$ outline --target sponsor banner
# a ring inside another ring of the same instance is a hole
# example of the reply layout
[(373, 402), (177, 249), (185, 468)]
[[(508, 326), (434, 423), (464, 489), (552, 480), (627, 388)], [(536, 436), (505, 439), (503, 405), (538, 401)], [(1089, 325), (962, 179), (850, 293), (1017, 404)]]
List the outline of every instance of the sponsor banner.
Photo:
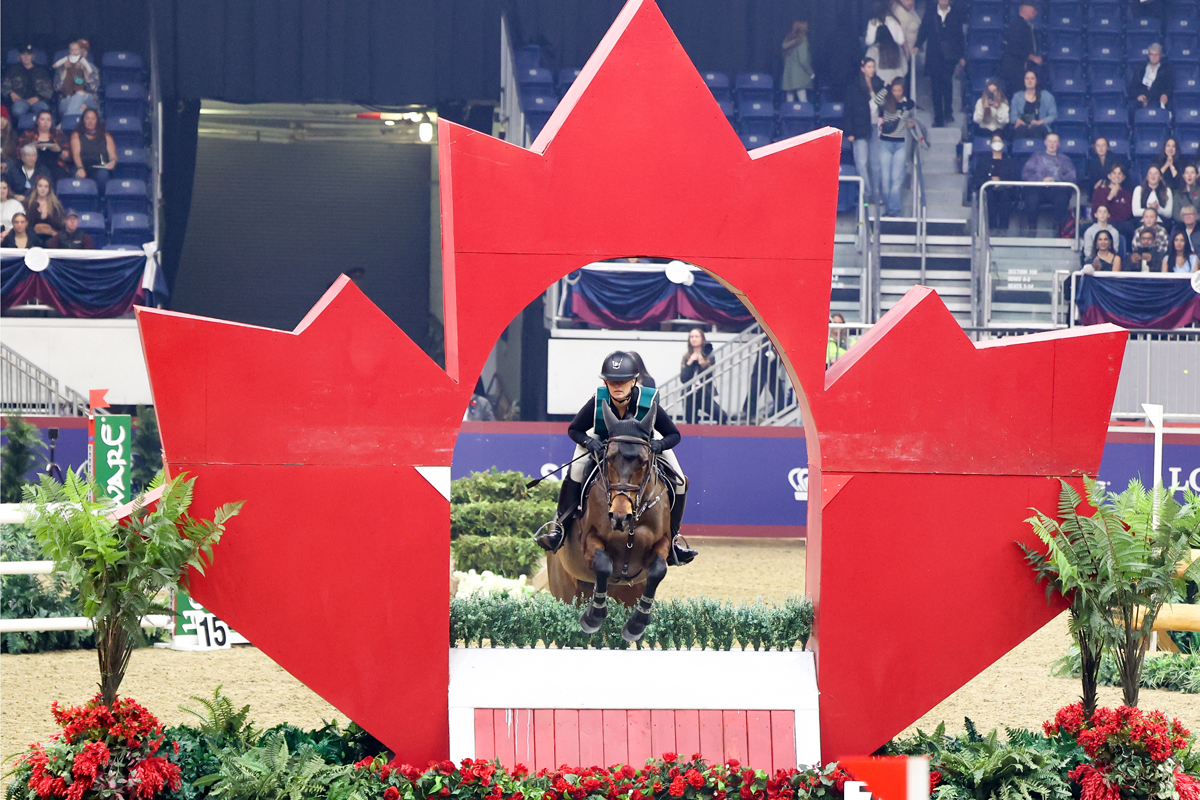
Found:
[(132, 500), (131, 487), (131, 466), (132, 418), (127, 415), (98, 415), (94, 418), (95, 438), (93, 443), (94, 465), (93, 474), (102, 491), (122, 505)]

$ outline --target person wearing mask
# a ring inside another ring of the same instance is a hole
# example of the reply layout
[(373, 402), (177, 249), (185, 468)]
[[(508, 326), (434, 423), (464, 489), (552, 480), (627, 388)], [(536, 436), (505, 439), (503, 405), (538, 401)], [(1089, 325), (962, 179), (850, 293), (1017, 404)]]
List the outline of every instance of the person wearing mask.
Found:
[(812, 89), (815, 76), (812, 66), (811, 51), (808, 36), (808, 23), (804, 20), (795, 20), (792, 29), (782, 44), (784, 65), (781, 85), (788, 102), (808, 102), (808, 92)]
[(1169, 137), (1164, 141), (1161, 153), (1150, 163), (1159, 170), (1162, 180), (1172, 192), (1176, 192), (1182, 182), (1182, 171), (1185, 166), (1181, 162), (1179, 143), (1174, 137)]
[(1038, 75), (1043, 61), (1039, 53), (1037, 36), (1032, 23), (1038, 13), (1037, 6), (1031, 2), (1022, 2), (1018, 8), (1018, 14), (1006, 27), (1003, 38), (1003, 53), (1001, 61), (1001, 76), (1009, 93), (1015, 95), (1024, 85), (1024, 76), (1031, 71)]
[(1139, 229), (1140, 231), (1135, 240), (1135, 244), (1131, 251), (1129, 258), (1132, 271), (1150, 272), (1158, 267), (1166, 257), (1166, 251), (1155, 245), (1155, 237), (1152, 231)]
[(48, 102), (53, 93), (53, 86), (49, 72), (44, 68), (34, 63), (34, 48), (32, 44), (25, 44), (18, 49), (19, 59), (18, 63), (9, 66), (4, 75), (2, 89), (5, 96), (11, 104), (11, 113), (18, 118), (27, 113), (33, 113), (49, 109)]
[(53, 190), (50, 179), (44, 176), (37, 178), (34, 191), (26, 198), (25, 205), (30, 227), (41, 237), (51, 237), (64, 228), (64, 210)]
[(963, 30), (965, 20), (957, 7), (952, 5), (950, 0), (938, 0), (929, 3), (919, 31), (916, 46), (926, 45), (925, 70), (929, 78), (933, 101), (934, 125), (940, 127), (953, 123), (953, 77), (957, 69), (965, 65), (966, 45)]
[(888, 89), (876, 74), (876, 65), (873, 59), (867, 58), (861, 62), (859, 77), (847, 88), (842, 127), (851, 145), (855, 164), (858, 174), (864, 181), (865, 202), (870, 203), (880, 202), (881, 179), (879, 163), (878, 114)]
[[(1008, 181), (1021, 181), (1020, 172), (1015, 161), (1007, 156), (1005, 142), (1001, 134), (997, 133), (991, 137), (989, 154), (976, 160), (972, 178), (973, 189), (978, 192), (984, 184), (991, 180)], [(985, 202), (988, 210), (988, 224), (994, 231), (1007, 230), (1018, 187), (993, 187), (987, 190)]]
[(96, 249), (92, 236), (79, 229), (79, 214), (73, 210), (68, 210), (64, 218), (64, 228), (48, 240), (45, 246), (49, 248), (66, 249)]
[(867, 57), (876, 60), (878, 77), (889, 87), (896, 77), (907, 77), (909, 65), (904, 45), (904, 35), (899, 21), (889, 14), (887, 0), (875, 0), (872, 5), (872, 17), (868, 22), (864, 41), (867, 46)]
[(1135, 108), (1144, 108), (1152, 106), (1166, 108), (1169, 104), (1174, 91), (1174, 76), (1172, 66), (1163, 60), (1163, 49), (1161, 44), (1155, 43), (1148, 48), (1148, 60), (1141, 68), (1137, 69), (1129, 85), (1128, 94)]
[(1200, 233), (1197, 229), (1197, 220), (1200, 215), (1194, 205), (1189, 204), (1182, 207), (1179, 214), (1180, 220), (1176, 225), (1173, 233), (1183, 233), (1187, 238), (1193, 253), (1200, 252)]
[(1093, 271), (1108, 271), (1117, 272), (1121, 271), (1122, 262), (1121, 258), (1116, 252), (1112, 235), (1108, 230), (1102, 230), (1097, 235), (1095, 241), (1095, 251), (1089, 258), (1089, 265)]
[(51, 176), (57, 179), (68, 177), (70, 161), (70, 142), (66, 134), (54, 128), (53, 114), (48, 110), (38, 112), (35, 127), (22, 135), (19, 141), (19, 146), (32, 145), (37, 149), (39, 162)]
[(23, 204), (11, 196), (9, 185), (6, 179), (0, 179), (0, 237), (12, 227), (12, 217), (18, 213), (25, 213)]
[(106, 130), (95, 109), (88, 108), (81, 115), (78, 126), (70, 139), (72, 158), (75, 169), (75, 177), (95, 179), (102, 193), (117, 162), (116, 148), (113, 138)]
[(9, 248), (29, 248), (42, 246), (42, 238), (29, 229), (27, 215), (18, 211), (12, 218), (12, 227), (0, 242), (0, 247)]
[(1135, 215), (1140, 214), (1146, 209), (1154, 209), (1157, 213), (1158, 217), (1167, 222), (1173, 217), (1173, 195), (1170, 189), (1163, 180), (1158, 168), (1151, 166), (1147, 170), (1145, 179), (1142, 184), (1135, 188), (1132, 195), (1132, 210)]
[(905, 96), (903, 78), (895, 78), (883, 103), (880, 121), (880, 163), (881, 189), (885, 202), (885, 216), (897, 217), (901, 215), (903, 183), (905, 179), (907, 163), (907, 128), (915, 126), (913, 102)]
[(1010, 107), (1008, 101), (997, 80), (991, 79), (986, 82), (983, 94), (976, 102), (972, 120), (975, 127), (975, 135), (989, 135), (995, 133), (1004, 134), (1008, 127), (1010, 115)]
[(1178, 204), (1181, 208), (1185, 205), (1189, 205), (1195, 208), (1200, 208), (1200, 173), (1196, 165), (1189, 164), (1182, 169), (1178, 191), (1174, 193), (1178, 199)]
[(1096, 187), (1092, 192), (1091, 205), (1094, 217), (1096, 208), (1100, 205), (1108, 206), (1111, 221), (1124, 235), (1129, 236), (1132, 231), (1130, 222), (1134, 219), (1132, 209), (1132, 197), (1130, 192), (1123, 187), (1126, 176), (1124, 168), (1118, 163), (1113, 163), (1110, 169), (1107, 181)]
[(1050, 92), (1041, 88), (1038, 74), (1031, 70), (1024, 74), (1024, 90), (1014, 95), (1011, 104), (1010, 116), (1013, 121), (1013, 136), (1020, 137), (1044, 138), (1051, 129), (1058, 116), (1055, 99)]
[[(1132, 239), (1136, 242), (1140, 242), (1143, 233), (1148, 232), (1152, 233), (1154, 237), (1153, 242), (1154, 247), (1160, 252), (1160, 257), (1167, 252), (1169, 241), (1169, 237), (1165, 226), (1160, 223), (1157, 213), (1153, 208), (1144, 209), (1141, 218), (1142, 224), (1134, 230)], [(1156, 259), (1151, 266), (1156, 268), (1158, 263)]]
[(1199, 272), (1197, 255), (1192, 251), (1188, 237), (1182, 232), (1176, 232), (1171, 238), (1170, 250), (1162, 263), (1162, 272), (1187, 273)]
[[(1073, 183), (1076, 179), (1075, 169), (1070, 159), (1058, 153), (1059, 135), (1051, 132), (1046, 135), (1044, 142), (1045, 150), (1030, 157), (1023, 168), (1022, 181)], [(1037, 235), (1040, 202), (1044, 200), (1050, 203), (1055, 227), (1065, 215), (1070, 201), (1074, 194), (1073, 190), (1060, 186), (1025, 187), (1024, 201), (1030, 234)]]
[(1129, 163), (1122, 155), (1111, 152), (1108, 139), (1099, 135), (1094, 141), (1093, 152), (1089, 157), (1086, 170), (1085, 184), (1082, 188), (1087, 192), (1093, 192), (1102, 186), (1107, 186), (1109, 173), (1114, 165), (1122, 166), (1123, 175), (1129, 175)]
[(38, 178), (43, 177), (51, 177), (48, 171), (39, 162), (39, 156), (37, 148), (32, 145), (26, 145), (19, 149), (20, 161), (11, 165), (6, 176), (11, 192), (17, 199), (24, 200), (33, 190)]
[(1120, 249), (1120, 235), (1116, 228), (1111, 224), (1109, 210), (1106, 205), (1101, 204), (1092, 210), (1096, 221), (1084, 231), (1082, 242), (1085, 258), (1091, 260), (1095, 253), (1095, 239), (1102, 232), (1108, 234), (1112, 243), (1114, 252)]
[(90, 46), (86, 39), (80, 39), (70, 43), (67, 54), (53, 65), (55, 71), (55, 86), (62, 98), (59, 104), (60, 118), (83, 113), (85, 108), (98, 109), (97, 94), (100, 84), (98, 71), (88, 58)]
[(891, 16), (899, 23), (904, 36), (903, 47), (910, 58), (918, 53), (917, 41), (922, 20), (915, 8), (915, 0), (893, 0), (890, 9)]

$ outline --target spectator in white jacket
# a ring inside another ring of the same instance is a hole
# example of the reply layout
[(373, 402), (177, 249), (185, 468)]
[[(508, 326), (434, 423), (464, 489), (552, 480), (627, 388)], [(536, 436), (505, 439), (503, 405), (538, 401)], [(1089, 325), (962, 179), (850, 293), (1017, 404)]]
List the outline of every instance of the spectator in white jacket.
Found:
[(872, 17), (868, 23), (864, 42), (867, 46), (867, 57), (875, 60), (877, 65), (877, 76), (889, 87), (896, 77), (906, 77), (908, 72), (908, 54), (905, 44), (905, 34), (898, 20), (888, 12), (888, 6), (885, 0), (875, 0), (872, 6)]
[(1132, 206), (1134, 215), (1140, 215), (1146, 209), (1150, 208), (1155, 209), (1159, 218), (1169, 221), (1173, 216), (1173, 194), (1163, 179), (1160, 171), (1157, 167), (1151, 166), (1147, 170), (1144, 182), (1134, 189), (1132, 197)]

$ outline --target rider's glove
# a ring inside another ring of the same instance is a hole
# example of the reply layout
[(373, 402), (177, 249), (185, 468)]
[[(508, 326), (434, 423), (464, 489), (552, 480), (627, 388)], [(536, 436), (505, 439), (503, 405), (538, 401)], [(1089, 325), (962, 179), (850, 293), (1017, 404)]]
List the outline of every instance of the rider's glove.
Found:
[(585, 447), (595, 456), (599, 457), (602, 453), (604, 449), (603, 443), (598, 438), (591, 437), (585, 441)]
[(659, 439), (651, 440), (650, 446), (651, 450), (654, 454), (661, 454), (663, 451), (663, 440)]

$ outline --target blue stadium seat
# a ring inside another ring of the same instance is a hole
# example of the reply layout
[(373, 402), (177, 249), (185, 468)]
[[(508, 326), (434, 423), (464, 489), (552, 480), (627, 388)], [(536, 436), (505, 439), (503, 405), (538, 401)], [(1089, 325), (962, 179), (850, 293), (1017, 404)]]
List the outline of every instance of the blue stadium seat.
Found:
[(1089, 143), (1085, 137), (1070, 137), (1060, 134), (1060, 141), (1059, 152), (1071, 159), (1077, 175), (1080, 180), (1085, 176), (1089, 151)]
[(1003, 16), (1004, 10), (1005, 0), (974, 0), (970, 5), (972, 9), (986, 9), (993, 13)]
[(1200, 130), (1200, 105), (1192, 105), (1187, 107), (1180, 106), (1176, 112), (1175, 121), (1175, 132), (1181, 135), (1184, 130)]
[(718, 72), (706, 72), (701, 75), (705, 83), (717, 100), (732, 100), (732, 94), (731, 83), (728, 75)]
[(840, 126), (844, 113), (844, 103), (840, 102), (827, 102), (819, 105), (817, 111), (818, 122), (820, 126), (831, 126), (836, 127)]
[(32, 113), (27, 113), (20, 115), (17, 121), (17, 131), (26, 131), (34, 128), (36, 124), (36, 115)]
[(147, 95), (146, 85), (136, 82), (121, 82), (123, 83), (110, 82), (104, 86), (104, 94), (106, 100), (145, 100)]
[(1080, 78), (1059, 78), (1055, 77), (1051, 83), (1051, 90), (1056, 102), (1083, 102), (1087, 93), (1086, 82)]
[[(37, 48), (35, 48), (33, 53), (34, 57), (34, 63), (43, 66), (47, 66), (49, 62), (45, 51)], [(7, 51), (6, 60), (6, 65), (10, 65), (19, 63), (19, 53), (17, 48), (12, 48)]]
[(581, 72), (581, 68), (567, 68), (559, 70), (557, 77), (556, 88), (560, 97), (564, 94)]
[(67, 115), (62, 118), (60, 126), (61, 130), (69, 135), (74, 132), (78, 126), (80, 115), (78, 114), (74, 114), (70, 115)]
[(1082, 3), (1077, 0), (1051, 0), (1048, 4), (1047, 15), (1050, 20), (1060, 15), (1072, 15), (1077, 17), (1081, 16), (1082, 10)]
[(517, 71), (516, 75), (521, 94), (528, 94), (546, 95), (554, 93), (554, 78), (550, 70), (542, 67), (530, 67)]
[(557, 96), (542, 94), (521, 95), (522, 110), (525, 116), (527, 125), (534, 131), (534, 137), (538, 133), (548, 120), (558, 101)]
[(131, 213), (148, 213), (149, 207), (147, 188), (143, 181), (135, 179), (114, 180), (109, 181), (105, 190), (105, 200), (107, 216), (114, 218), (120, 214)]
[(79, 228), (88, 234), (93, 238), (96, 248), (102, 248), (108, 243), (107, 224), (104, 215), (95, 211), (84, 211), (79, 213)]
[(1132, 149), (1128, 137), (1117, 139), (1109, 138), (1109, 147), (1110, 151), (1129, 160), (1132, 154)]
[(1046, 27), (1052, 38), (1058, 32), (1070, 32), (1077, 35), (1083, 28), (1082, 10), (1077, 4), (1063, 5), (1055, 4), (1047, 14)]
[(1165, 25), (1165, 30), (1168, 35), (1175, 33), (1200, 33), (1195, 7), (1189, 8), (1178, 6), (1167, 10)]
[(1200, 154), (1200, 130), (1193, 135), (1180, 135), (1179, 140), (1180, 152), (1183, 157), (1194, 162)]
[(996, 7), (978, 6), (972, 8), (969, 16), (968, 25), (968, 30), (992, 30), (1003, 31), (1005, 25), (1002, 13)]
[(1094, 66), (1090, 84), (1090, 89), (1092, 97), (1097, 100), (1101, 98), (1125, 98), (1127, 88), (1126, 83), (1120, 75), (1104, 72), (1097, 74)]
[(143, 61), (139, 54), (127, 51), (111, 51), (104, 54), (100, 65), (101, 77), (105, 84), (113, 82), (136, 82), (141, 78), (143, 69)]
[(1055, 31), (1050, 32), (1045, 52), (1045, 56), (1049, 59), (1066, 60), (1081, 60), (1083, 53), (1083, 35), (1081, 29), (1077, 28), (1075, 30)]
[(773, 136), (775, 127), (775, 113), (773, 105), (770, 101), (743, 101), (738, 104), (739, 132), (744, 135), (759, 135), (769, 137)]
[(1087, 139), (1090, 129), (1088, 112), (1085, 106), (1081, 104), (1066, 103), (1061, 101), (1057, 103), (1058, 118), (1054, 125), (1054, 129), (1063, 139), (1072, 138)]
[(987, 45), (990, 53), (994, 54), (998, 54), (1002, 52), (1002, 47), (1003, 31), (992, 29), (969, 29), (967, 38), (968, 50), (977, 45)]
[(744, 134), (739, 137), (747, 150), (758, 148), (771, 143), (773, 137), (755, 134)]
[(994, 62), (997, 66), (1002, 55), (1002, 47), (987, 43), (976, 43), (968, 46), (967, 57), (968, 62), (971, 66), (972, 73), (976, 71), (976, 65), (981, 62)]
[(1092, 131), (1094, 136), (1103, 136), (1109, 139), (1125, 140), (1129, 138), (1128, 118), (1123, 101), (1119, 102), (1111, 98), (1101, 98), (1093, 101), (1093, 124)]
[(113, 244), (138, 246), (153, 239), (153, 228), (147, 215), (138, 213), (119, 214), (111, 219), (111, 240)]
[(106, 127), (108, 132), (112, 137), (117, 147), (139, 147), (144, 145), (145, 141), (143, 129), (143, 122), (141, 118), (126, 116), (119, 116), (106, 118)]
[(99, 191), (95, 181), (87, 178), (68, 178), (57, 181), (55, 191), (64, 207), (70, 207), (80, 211), (100, 211)]
[(1178, 109), (1193, 108), (1200, 107), (1200, 63), (1182, 64), (1184, 63), (1175, 64), (1175, 94), (1173, 98), (1174, 105)]
[(140, 83), (122, 82), (124, 83), (106, 83), (105, 88), (104, 110), (107, 117), (130, 117), (140, 119), (145, 116), (146, 102), (146, 87)]
[(743, 73), (736, 76), (735, 84), (735, 97), (739, 103), (750, 100), (764, 101), (771, 103), (774, 99), (774, 82), (771, 74), (759, 73)]
[(1147, 52), (1150, 45), (1156, 42), (1162, 43), (1162, 38), (1160, 34), (1147, 34), (1139, 32), (1130, 32), (1126, 39), (1126, 60), (1131, 65), (1144, 64), (1148, 57)]
[(1134, 183), (1141, 182), (1147, 170), (1156, 156), (1160, 154), (1165, 138), (1148, 138), (1138, 139), (1133, 150), (1133, 163), (1135, 171), (1133, 178)]
[(804, 102), (784, 102), (780, 109), (780, 137), (787, 138), (809, 132), (816, 127), (816, 110), (812, 104)]
[(1084, 66), (1081, 61), (1051, 61), (1049, 64), (1051, 74), (1053, 78), (1073, 78), (1079, 81), (1083, 81), (1085, 72)]
[(1089, 5), (1087, 16), (1087, 27), (1089, 34), (1107, 34), (1120, 35), (1124, 33), (1124, 21), (1121, 6), (1104, 3), (1094, 3)]
[(1200, 40), (1195, 33), (1171, 33), (1167, 35), (1165, 48), (1167, 57), (1174, 62), (1195, 62), (1200, 54)]
[(1162, 30), (1162, 21), (1156, 17), (1146, 16), (1135, 16), (1127, 20), (1126, 27), (1127, 32), (1131, 35), (1140, 34), (1145, 34), (1157, 36), (1161, 36)]
[(1133, 134), (1135, 139), (1140, 141), (1145, 138), (1160, 140), (1166, 137), (1170, 121), (1170, 114), (1167, 110), (1160, 107), (1149, 107), (1135, 110), (1134, 115)]
[(1035, 138), (1025, 138), (1023, 139), (1014, 139), (1012, 146), (1012, 155), (1017, 164), (1019, 170), (1023, 169), (1025, 162), (1035, 153), (1044, 151), (1044, 147), (1043, 140)]
[(1124, 59), (1124, 50), (1119, 36), (1111, 36), (1107, 34), (1089, 36), (1089, 61), (1092, 65), (1101, 64), (1120, 64)]
[(537, 67), (541, 66), (541, 47), (538, 45), (528, 45), (517, 50), (514, 56), (515, 62), (515, 69), (518, 71), (532, 67)]
[(734, 102), (730, 99), (719, 99), (717, 102), (723, 113), (731, 125), (735, 125), (736, 109)]

